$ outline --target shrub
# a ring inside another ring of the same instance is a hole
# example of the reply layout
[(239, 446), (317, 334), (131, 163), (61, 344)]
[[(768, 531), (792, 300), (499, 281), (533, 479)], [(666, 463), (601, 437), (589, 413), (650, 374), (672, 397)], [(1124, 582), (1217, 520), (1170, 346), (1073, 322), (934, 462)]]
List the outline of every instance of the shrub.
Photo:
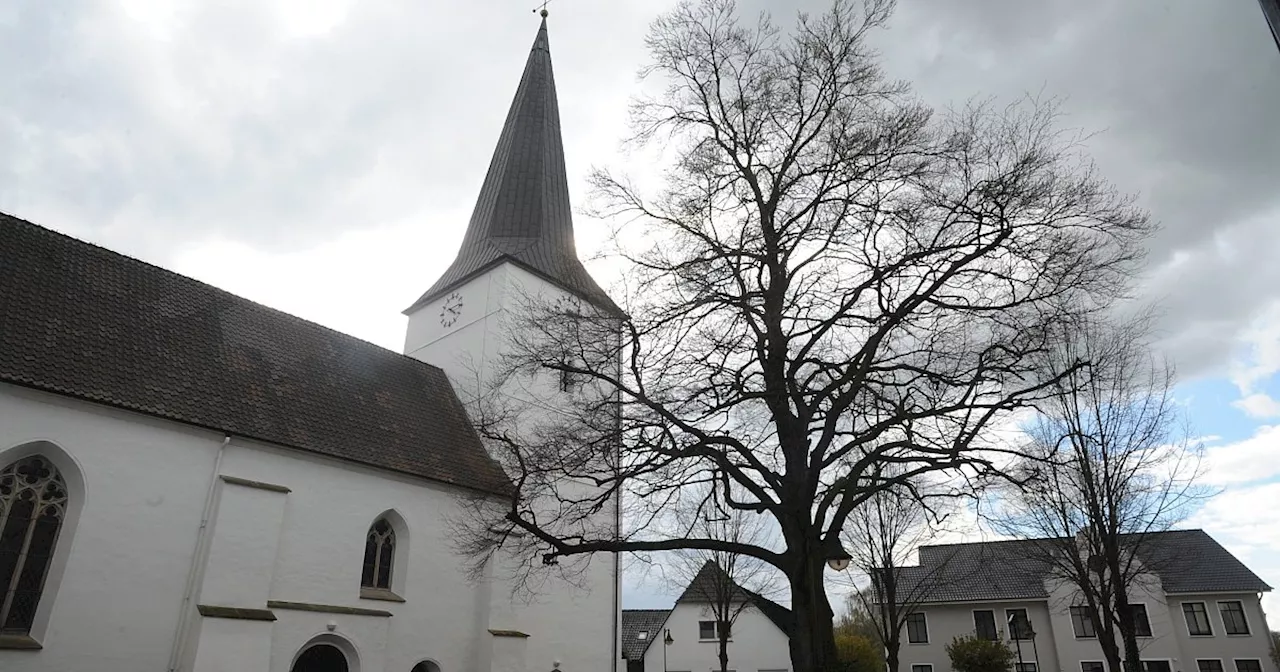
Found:
[(864, 636), (845, 631), (837, 631), (835, 639), (838, 660), (840, 664), (841, 672), (884, 672), (884, 661), (879, 648), (873, 641)]
[(1004, 642), (981, 639), (974, 636), (955, 637), (946, 647), (946, 651), (951, 661), (952, 668), (957, 672), (1007, 672), (1011, 669), (1014, 655), (1010, 648)]

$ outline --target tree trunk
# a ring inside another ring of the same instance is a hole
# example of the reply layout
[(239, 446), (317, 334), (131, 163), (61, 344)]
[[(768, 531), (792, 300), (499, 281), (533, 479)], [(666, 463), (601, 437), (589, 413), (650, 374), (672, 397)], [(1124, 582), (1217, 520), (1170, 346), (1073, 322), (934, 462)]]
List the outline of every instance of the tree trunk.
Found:
[(833, 614), (822, 582), (824, 562), (819, 553), (809, 552), (800, 561), (790, 574), (789, 579), (792, 597), (792, 612), (795, 618), (793, 635), (790, 639), (790, 651), (793, 672), (830, 672), (836, 669), (837, 659), (834, 637)]
[(886, 664), (888, 672), (897, 672), (899, 668), (900, 643), (896, 637), (891, 641), (886, 641)]
[(1103, 628), (1096, 628), (1099, 644), (1102, 650), (1103, 655), (1106, 661), (1109, 672), (1123, 672), (1122, 659), (1120, 648), (1117, 644), (1114, 637), (1114, 631), (1110, 629), (1104, 633)]
[(1127, 587), (1120, 574), (1118, 562), (1113, 562), (1111, 570), (1112, 586), (1118, 619), (1118, 626), (1123, 644), (1124, 664), (1125, 672), (1143, 672), (1140, 657), (1140, 651), (1136, 642), (1135, 621), (1127, 594)]
[(1123, 614), (1122, 621), (1128, 621), (1121, 624), (1120, 629), (1124, 647), (1124, 667), (1133, 672), (1142, 672), (1140, 650), (1137, 643), (1133, 616), (1126, 596), (1122, 599), (1122, 606), (1119, 611)]
[(718, 657), (720, 665), (719, 668), (721, 672), (728, 672), (728, 639), (730, 634), (727, 621), (722, 621), (718, 626)]

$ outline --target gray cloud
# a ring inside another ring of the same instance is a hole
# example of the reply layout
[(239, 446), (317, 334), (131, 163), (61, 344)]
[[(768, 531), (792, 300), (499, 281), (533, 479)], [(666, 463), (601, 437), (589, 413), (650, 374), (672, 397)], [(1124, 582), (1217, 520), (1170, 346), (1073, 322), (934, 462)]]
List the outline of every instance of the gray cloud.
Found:
[[(177, 2), (160, 18), (132, 15), (121, 5), (84, 0), (55, 3), (21, 0), (0, 13), (0, 209), (161, 261), (192, 240), (221, 235), (270, 251), (305, 248), (347, 231), (416, 218), (441, 232), (441, 244), (460, 238), (464, 221), (444, 221), (433, 213), (466, 211), (473, 201), (534, 31), (537, 18), (519, 3), (484, 1), (346, 3), (346, 15), (329, 30), (312, 35), (291, 31), (283, 2)], [(1166, 299), (1166, 330), (1184, 372), (1195, 373), (1223, 363), (1233, 334), (1280, 294), (1280, 136), (1280, 58), (1255, 1), (1181, 2), (1089, 0), (902, 0), (891, 30), (877, 37), (890, 73), (913, 81), (923, 98), (940, 106), (987, 94), (1010, 100), (1027, 92), (1064, 96), (1067, 124), (1101, 132), (1088, 142), (1101, 170), (1123, 190), (1136, 192), (1164, 228), (1153, 244), (1149, 295)], [(623, 132), (625, 97), (634, 90), (646, 23), (669, 2), (561, 2), (552, 15), (552, 37), (571, 179), (579, 191), (588, 164), (613, 161), (613, 144)], [(771, 9), (780, 19), (802, 6), (819, 11), (828, 1), (743, 0), (744, 10)]]

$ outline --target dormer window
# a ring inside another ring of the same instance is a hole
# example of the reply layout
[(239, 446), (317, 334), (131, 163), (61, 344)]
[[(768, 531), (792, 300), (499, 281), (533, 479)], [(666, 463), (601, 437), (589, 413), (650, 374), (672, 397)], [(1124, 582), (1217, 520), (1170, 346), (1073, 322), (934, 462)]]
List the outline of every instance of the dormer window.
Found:
[(648, 636), (648, 631), (641, 631), (637, 633), (637, 640), (647, 640)]

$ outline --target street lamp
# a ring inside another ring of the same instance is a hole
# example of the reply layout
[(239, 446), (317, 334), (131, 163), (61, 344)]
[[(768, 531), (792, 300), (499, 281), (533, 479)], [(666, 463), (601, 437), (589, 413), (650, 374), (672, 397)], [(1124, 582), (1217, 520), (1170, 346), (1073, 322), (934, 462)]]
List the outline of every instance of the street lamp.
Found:
[(851, 555), (845, 550), (836, 535), (828, 534), (822, 543), (822, 549), (828, 565), (833, 571), (843, 571), (849, 567), (852, 559)]
[(667, 648), (674, 642), (669, 629), (665, 629), (663, 653), (663, 668), (664, 672), (667, 672)]

